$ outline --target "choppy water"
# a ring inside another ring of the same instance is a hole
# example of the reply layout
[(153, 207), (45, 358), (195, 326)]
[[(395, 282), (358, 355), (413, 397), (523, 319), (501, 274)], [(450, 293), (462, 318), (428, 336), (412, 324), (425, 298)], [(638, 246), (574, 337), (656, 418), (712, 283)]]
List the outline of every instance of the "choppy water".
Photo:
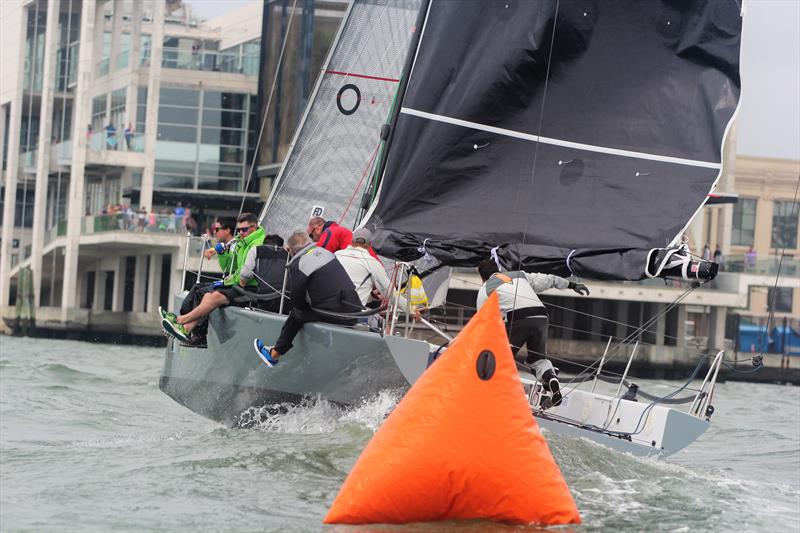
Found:
[[(397, 399), (387, 394), (346, 412), (318, 401), (269, 418), (259, 429), (235, 430), (224, 428), (186, 410), (161, 393), (157, 386), (163, 351), (156, 349), (47, 340), (0, 337), (0, 530), (273, 531), (362, 531), (366, 528), (323, 527), (321, 521), (354, 461)], [(800, 387), (731, 383), (718, 386), (714, 404), (718, 407), (711, 428), (695, 445), (665, 461), (636, 459), (587, 442), (546, 434), (552, 449), (577, 502), (585, 524), (575, 531), (800, 531)], [(369, 531), (515, 531), (519, 529), (482, 522), (375, 528)]]

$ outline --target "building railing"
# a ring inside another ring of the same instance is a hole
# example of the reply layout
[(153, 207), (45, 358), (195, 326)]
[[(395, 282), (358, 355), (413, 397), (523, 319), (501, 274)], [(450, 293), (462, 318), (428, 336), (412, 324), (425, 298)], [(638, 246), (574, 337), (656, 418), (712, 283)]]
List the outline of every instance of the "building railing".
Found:
[(795, 277), (800, 276), (800, 258), (784, 257), (782, 261), (780, 255), (769, 255), (741, 254), (739, 255), (732, 255), (722, 260), (720, 270), (733, 273), (746, 273), (773, 276), (777, 275), (779, 266), (781, 276), (786, 276)]
[(223, 52), (203, 50), (191, 50), (169, 47), (163, 47), (162, 68), (233, 73), (257, 76), (258, 72), (259, 54), (244, 54), (232, 52)]
[(106, 131), (91, 133), (89, 140), (89, 148), (93, 150), (127, 151), (140, 153), (144, 152), (145, 140), (144, 134), (134, 132), (128, 135), (124, 134), (124, 130), (118, 130), (113, 135), (109, 135)]
[(104, 58), (96, 64), (96, 77), (102, 77), (108, 75), (110, 68), (110, 58)]
[(127, 68), (129, 64), (130, 50), (123, 50), (117, 55), (115, 68), (118, 70), (122, 69)]
[(124, 212), (107, 215), (89, 215), (84, 218), (82, 228), (82, 234), (87, 235), (100, 233), (121, 231), (131, 233), (152, 233), (185, 234), (186, 229), (181, 218), (173, 214), (140, 213), (136, 210), (129, 213)]
[(67, 224), (66, 220), (59, 220), (58, 223), (49, 228), (45, 231), (44, 242), (45, 245), (48, 244), (58, 237), (65, 236), (67, 232)]
[(36, 148), (31, 150), (24, 152), (20, 155), (19, 163), (19, 167), (22, 172), (27, 173), (35, 173), (36, 169), (38, 153), (38, 148)]

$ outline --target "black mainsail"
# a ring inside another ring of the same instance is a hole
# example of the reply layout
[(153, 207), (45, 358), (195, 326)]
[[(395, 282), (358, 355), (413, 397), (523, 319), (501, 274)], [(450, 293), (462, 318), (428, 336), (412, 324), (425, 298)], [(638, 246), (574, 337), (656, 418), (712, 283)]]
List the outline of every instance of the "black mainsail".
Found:
[(494, 253), (507, 267), (600, 279), (641, 279), (663, 259), (715, 186), (721, 171), (721, 147), (739, 101), (740, 4), (733, 0), (500, 1), (432, 0), (392, 136), (377, 198), (367, 220), (377, 231), (376, 246), (382, 255), (410, 261), (427, 253), (449, 266), (472, 266)]

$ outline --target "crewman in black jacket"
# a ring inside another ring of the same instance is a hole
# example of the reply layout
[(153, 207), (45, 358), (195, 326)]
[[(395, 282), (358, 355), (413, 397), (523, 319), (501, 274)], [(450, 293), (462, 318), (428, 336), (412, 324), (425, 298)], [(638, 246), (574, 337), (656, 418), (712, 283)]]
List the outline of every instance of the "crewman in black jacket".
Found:
[(292, 347), (292, 341), (305, 323), (317, 321), (346, 325), (351, 325), (356, 321), (347, 317), (336, 318), (316, 313), (315, 309), (337, 313), (353, 313), (362, 310), (361, 301), (348, 275), (333, 253), (312, 243), (306, 231), (295, 231), (288, 240), (287, 245), (291, 259), (288, 266), (289, 274), (289, 285), (292, 302), (292, 309), (274, 346), (268, 346), (259, 338), (254, 339), (254, 348), (264, 362), (271, 368), (278, 363), (279, 358)]

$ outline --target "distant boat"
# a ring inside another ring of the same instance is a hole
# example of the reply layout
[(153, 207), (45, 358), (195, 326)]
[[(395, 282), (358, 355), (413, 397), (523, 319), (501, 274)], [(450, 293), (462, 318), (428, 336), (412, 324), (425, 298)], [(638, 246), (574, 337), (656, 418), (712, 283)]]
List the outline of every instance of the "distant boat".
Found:
[[(261, 218), (270, 231), (285, 234), (317, 212), (344, 225), (365, 225), (375, 232), (375, 248), (407, 273), (411, 261), (467, 268), (492, 255), (505, 268), (605, 280), (634, 280), (671, 277), (703, 283), (714, 278), (718, 265), (695, 257), (682, 242), (683, 232), (714, 190), (722, 169), (721, 147), (738, 105), (741, 14), (737, 2), (698, 1), (679, 9), (662, 2), (633, 0), (610, 2), (493, 2), (354, 0), (349, 10)], [(246, 408), (312, 394), (346, 404), (386, 387), (402, 387), (422, 374), (435, 347), (419, 340), (319, 324), (310, 325), (277, 370), (264, 369), (248, 345), (255, 336), (275, 338), (283, 316), (229, 307), (212, 315), (208, 351), (170, 345), (161, 381), (161, 389), (200, 414), (232, 424)], [(639, 401), (620, 398), (624, 376), (614, 397), (568, 388), (562, 406), (550, 408), (534, 376), (522, 371), (533, 410), (545, 428), (586, 437), (638, 455), (670, 455), (692, 442), (708, 427), (713, 389), (722, 359), (721, 352), (703, 366), (707, 376), (687, 413), (670, 407), (673, 397)], [(586, 373), (601, 376), (602, 360)]]

